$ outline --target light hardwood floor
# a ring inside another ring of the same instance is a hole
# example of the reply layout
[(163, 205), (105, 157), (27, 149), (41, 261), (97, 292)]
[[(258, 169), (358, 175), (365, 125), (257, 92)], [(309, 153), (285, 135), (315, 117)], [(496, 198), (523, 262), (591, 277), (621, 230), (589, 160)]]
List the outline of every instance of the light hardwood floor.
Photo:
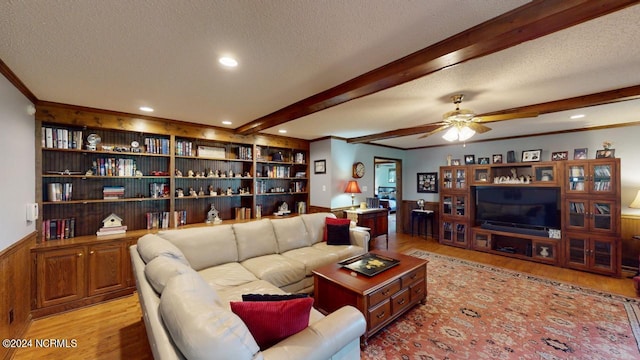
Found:
[[(14, 355), (14, 359), (138, 359), (152, 359), (136, 294), (93, 306), (36, 320), (31, 325), (24, 338), (33, 340), (38, 339), (73, 339), (77, 341), (77, 348), (38, 348), (34, 347), (18, 350)], [(438, 244), (435, 240), (403, 234), (396, 234), (392, 232), (389, 238), (389, 250), (402, 252), (415, 248), (514, 270), (631, 297), (635, 297), (632, 280), (627, 277), (633, 273), (623, 273), (623, 278), (614, 278), (535, 263), (501, 256), (482, 253)], [(372, 248), (385, 248), (384, 237), (380, 237), (372, 241)], [(390, 228), (394, 226), (392, 221)]]

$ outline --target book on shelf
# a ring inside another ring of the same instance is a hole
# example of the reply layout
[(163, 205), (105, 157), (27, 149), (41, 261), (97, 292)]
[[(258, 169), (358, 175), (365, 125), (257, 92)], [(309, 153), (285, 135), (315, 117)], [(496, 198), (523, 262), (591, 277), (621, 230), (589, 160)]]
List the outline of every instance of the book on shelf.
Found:
[(72, 201), (72, 190), (73, 188), (72, 183), (49, 183), (47, 186), (48, 197), (48, 201), (52, 202), (65, 201)]
[(99, 236), (105, 236), (110, 235), (121, 234), (126, 233), (126, 229), (114, 230), (110, 230), (107, 228), (101, 228), (100, 230), (96, 232), (96, 235)]
[(75, 218), (67, 218), (63, 219), (51, 219), (43, 220), (42, 225), (42, 241), (54, 240), (59, 239), (66, 239), (75, 237)]
[(42, 127), (42, 148), (59, 149), (82, 149), (83, 143), (83, 136), (81, 130), (72, 130), (60, 128)]
[(125, 191), (125, 187), (123, 186), (104, 186), (103, 189), (103, 198), (104, 200), (108, 200), (123, 199), (124, 197)]
[(239, 220), (251, 219), (251, 208), (245, 207), (237, 207), (239, 208), (235, 208), (235, 217), (238, 221)]
[(146, 217), (147, 229), (165, 229), (169, 228), (169, 212), (146, 212)]

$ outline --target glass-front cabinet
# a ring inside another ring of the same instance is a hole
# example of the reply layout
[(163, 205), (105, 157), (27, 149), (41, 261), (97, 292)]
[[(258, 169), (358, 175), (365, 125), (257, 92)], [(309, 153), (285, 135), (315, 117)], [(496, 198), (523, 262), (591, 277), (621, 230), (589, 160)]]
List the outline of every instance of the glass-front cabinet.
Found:
[(571, 162), (566, 165), (566, 179), (567, 183), (566, 192), (569, 194), (581, 194), (585, 193), (594, 194), (615, 194), (617, 189), (615, 185), (617, 179), (613, 178), (617, 172), (615, 159), (601, 159), (579, 162)]
[(600, 236), (590, 236), (586, 234), (578, 233), (566, 233), (566, 266), (576, 269), (597, 272), (605, 274), (616, 274), (617, 270), (617, 252), (618, 252), (616, 239), (612, 237)]
[(607, 199), (599, 200), (573, 199), (567, 199), (567, 205), (565, 213), (565, 228), (568, 230), (574, 230), (607, 233), (614, 233), (618, 230), (616, 228), (617, 220), (617, 212), (615, 211), (616, 201)]
[(441, 231), (440, 238), (442, 243), (455, 246), (462, 247), (466, 248), (468, 244), (468, 227), (466, 223), (447, 220), (442, 221)]
[(489, 183), (493, 182), (493, 178), (491, 174), (491, 168), (488, 166), (476, 166), (472, 168), (472, 180), (473, 184), (481, 185), (485, 185)]
[(442, 195), (441, 212), (443, 215), (450, 216), (465, 217), (467, 209), (467, 203), (468, 195), (449, 194), (447, 195)]
[(441, 188), (444, 190), (454, 190), (465, 191), (468, 185), (467, 180), (467, 166), (448, 166), (441, 168)]

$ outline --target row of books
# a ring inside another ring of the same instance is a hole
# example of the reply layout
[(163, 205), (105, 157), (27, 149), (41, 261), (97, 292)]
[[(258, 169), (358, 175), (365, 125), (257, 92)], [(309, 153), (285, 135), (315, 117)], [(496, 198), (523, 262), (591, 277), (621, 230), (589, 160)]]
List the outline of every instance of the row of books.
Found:
[(108, 200), (123, 199), (124, 197), (125, 191), (125, 187), (123, 186), (104, 186), (103, 189), (103, 198), (104, 200)]
[(238, 207), (240, 208), (235, 208), (235, 218), (238, 220), (251, 219), (251, 208), (249, 207)]
[(177, 140), (175, 144), (176, 148), (175, 151), (175, 155), (182, 156), (195, 156), (194, 150), (193, 147), (193, 143), (190, 141)]
[(97, 158), (95, 164), (96, 167), (95, 172), (95, 176), (135, 176), (136, 170), (137, 170), (136, 163), (135, 159), (119, 158)]
[(52, 202), (67, 201), (72, 201), (72, 190), (73, 188), (72, 183), (49, 183), (47, 186), (47, 191), (48, 201)]
[(42, 127), (42, 147), (45, 148), (72, 149), (82, 149), (83, 143), (83, 136), (81, 130), (72, 130), (47, 127)]
[[(165, 229), (169, 228), (170, 218), (170, 212), (147, 212), (146, 215), (146, 219), (147, 229)], [(181, 226), (187, 224), (187, 210), (179, 210), (173, 212), (175, 226)]]
[(252, 160), (252, 149), (251, 147), (241, 146), (238, 149), (238, 153), (237, 155), (239, 159), (246, 160)]
[(271, 166), (263, 166), (262, 169), (262, 176), (272, 178), (287, 178), (291, 177), (291, 168), (287, 166), (282, 166), (275, 165)]
[(155, 154), (159, 154), (170, 155), (170, 145), (169, 139), (159, 138), (145, 138), (144, 142), (147, 153)]
[(52, 240), (59, 239), (66, 239), (75, 237), (75, 218), (67, 218), (63, 219), (55, 219), (43, 220), (42, 225), (42, 241)]

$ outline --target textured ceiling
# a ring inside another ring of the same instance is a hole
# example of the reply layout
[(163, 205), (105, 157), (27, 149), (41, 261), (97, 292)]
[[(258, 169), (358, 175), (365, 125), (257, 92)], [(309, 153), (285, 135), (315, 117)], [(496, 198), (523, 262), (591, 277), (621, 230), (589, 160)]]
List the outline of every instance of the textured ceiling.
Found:
[[(472, 1), (431, 0), (427, 1), (374, 0), (326, 1), (289, 0), (267, 1), (181, 1), (169, 0), (107, 1), (43, 1), (3, 1), (0, 5), (0, 58), (40, 100), (140, 114), (138, 107), (146, 104), (156, 109), (153, 116), (220, 126), (222, 120), (231, 120), (233, 129), (428, 46), (526, 3), (500, 0)], [(462, 106), (483, 113), (615, 89), (640, 84), (640, 47), (635, 45), (640, 37), (640, 6), (634, 6), (582, 24), (418, 79), (266, 130), (274, 134), (283, 127), (289, 136), (311, 139), (327, 136), (354, 137), (439, 121), (442, 113), (454, 109), (447, 96), (460, 92), (467, 94)], [(495, 130), (475, 136), (473, 140), (639, 120), (640, 101), (585, 109), (594, 113), (579, 121), (569, 121), (568, 114), (558, 113), (488, 125)], [(443, 143), (439, 135), (421, 139), (411, 136), (377, 142), (402, 148), (420, 147)], [(217, 57), (227, 54), (237, 57), (241, 65), (232, 71), (218, 66)]]

